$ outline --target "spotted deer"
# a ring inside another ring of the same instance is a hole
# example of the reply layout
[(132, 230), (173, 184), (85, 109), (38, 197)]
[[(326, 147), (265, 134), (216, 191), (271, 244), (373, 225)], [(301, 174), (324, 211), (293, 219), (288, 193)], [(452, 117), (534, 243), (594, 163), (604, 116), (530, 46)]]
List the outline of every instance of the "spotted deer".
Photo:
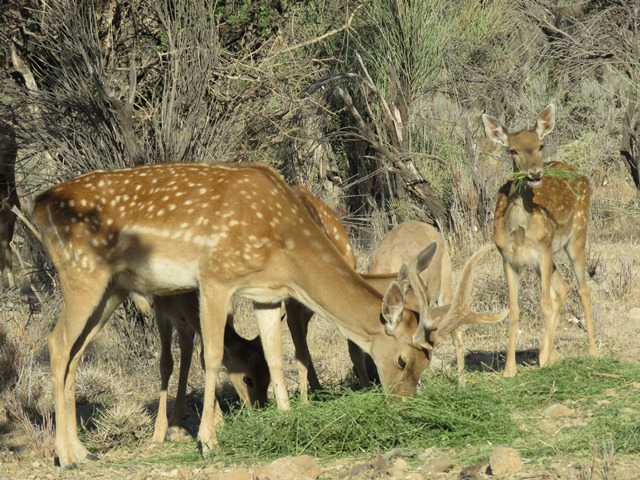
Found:
[(555, 107), (551, 103), (541, 112), (533, 129), (510, 133), (495, 119), (486, 114), (482, 117), (486, 134), (493, 141), (504, 146), (512, 157), (515, 177), (500, 188), (495, 210), (494, 229), (494, 240), (503, 257), (504, 270), (508, 288), (510, 314), (507, 357), (504, 375), (508, 377), (516, 375), (516, 360), (515, 351), (519, 310), (518, 295), (520, 270), (527, 265), (535, 267), (541, 279), (541, 308), (544, 319), (544, 330), (539, 355), (540, 366), (556, 361), (558, 356), (554, 343), (555, 334), (566, 295), (566, 285), (554, 263), (553, 254), (564, 248), (573, 268), (583, 309), (588, 337), (590, 355), (597, 355), (597, 349), (594, 337), (590, 293), (586, 278), (585, 263), (585, 249), (590, 201), (590, 189), (587, 178), (577, 172), (575, 168), (560, 162), (543, 163), (543, 138), (553, 131), (555, 123)]
[[(189, 371), (195, 333), (200, 333), (197, 307), (198, 299), (195, 293), (157, 297), (154, 303), (161, 342), (161, 370), (162, 386), (153, 441), (162, 442), (170, 426), (178, 425), (184, 411), (187, 377)], [(265, 403), (270, 376), (269, 371), (263, 371), (263, 350), (257, 348), (257, 338), (250, 342), (237, 335), (228, 335), (225, 329), (225, 357), (235, 365), (236, 374), (231, 380), (243, 401), (261, 406)], [(312, 361), (307, 342), (308, 325), (315, 312), (293, 298), (285, 300), (286, 317), (294, 345), (299, 375), (299, 389), (302, 402), (308, 402), (308, 390), (316, 391), (322, 389)], [(357, 260), (346, 230), (331, 208), (312, 194), (306, 186), (292, 186), (293, 191), (299, 198), (313, 219), (352, 268), (356, 267)], [(172, 372), (173, 362), (170, 349), (171, 335), (173, 328), (177, 329), (181, 354), (178, 388), (174, 410), (170, 421), (166, 422), (166, 403), (168, 382)], [(362, 352), (353, 342), (348, 341), (349, 350), (356, 372), (364, 386), (370, 386)], [(276, 393), (276, 400), (280, 408), (288, 408), (288, 393), (284, 390)], [(233, 352), (240, 352), (251, 351), (251, 361), (242, 361), (241, 355), (234, 359)], [(384, 280), (384, 292), (397, 275), (398, 267), (395, 273)], [(279, 352), (282, 348), (276, 337), (269, 346)], [(227, 328), (234, 332), (232, 325), (234, 316), (230, 315)], [(280, 309), (275, 309), (270, 316), (280, 315)], [(257, 379), (259, 371), (264, 375)]]
[[(78, 437), (75, 402), (75, 376), (81, 355), (115, 309), (131, 292), (161, 296), (199, 290), (199, 308), (205, 370), (204, 399), (198, 437), (206, 457), (217, 444), (215, 428), (220, 419), (215, 400), (215, 387), (223, 356), (225, 322), (232, 297), (237, 294), (271, 310), (290, 295), (323, 316), (335, 322), (341, 332), (373, 358), (383, 386), (391, 396), (412, 396), (439, 334), (464, 323), (496, 322), (502, 318), (487, 314), (457, 315), (452, 311), (435, 321), (425, 309), (417, 314), (405, 307), (406, 290), (421, 291), (414, 274), (393, 281), (383, 296), (357, 274), (314, 221), (298, 197), (274, 169), (260, 164), (211, 164), (180, 163), (149, 165), (110, 171), (94, 171), (60, 183), (36, 197), (33, 216), (40, 229), (44, 245), (57, 271), (64, 301), (60, 315), (48, 339), (56, 423), (55, 448), (61, 466), (70, 466), (92, 458)], [(262, 316), (256, 316), (261, 336), (275, 336)]]
[[(432, 242), (436, 242), (438, 249), (430, 265), (422, 272), (420, 276), (429, 295), (429, 308), (451, 304), (453, 297), (452, 272), (451, 260), (444, 239), (438, 230), (431, 225), (415, 221), (410, 221), (398, 225), (386, 234), (374, 252), (369, 268), (369, 273), (387, 273), (398, 271), (402, 264), (414, 257), (423, 249)], [(459, 380), (461, 384), (465, 384), (464, 369), (464, 348), (461, 330), (457, 329), (450, 333), (455, 347)]]
[(16, 284), (13, 270), (12, 253), (10, 244), (14, 233), (16, 217), (11, 208), (20, 206), (15, 181), (15, 162), (17, 154), (16, 136), (13, 128), (7, 123), (0, 120), (0, 249), (2, 253), (2, 274), (6, 277), (9, 288), (15, 288)]

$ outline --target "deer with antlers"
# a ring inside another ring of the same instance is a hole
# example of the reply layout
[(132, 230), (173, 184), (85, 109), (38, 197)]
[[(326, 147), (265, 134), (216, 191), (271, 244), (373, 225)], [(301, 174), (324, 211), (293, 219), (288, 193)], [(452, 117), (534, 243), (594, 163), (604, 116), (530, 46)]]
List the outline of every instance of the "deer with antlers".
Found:
[[(391, 283), (383, 297), (350, 267), (279, 173), (264, 164), (194, 164), (184, 163), (149, 165), (110, 171), (96, 171), (65, 181), (40, 194), (35, 200), (33, 216), (41, 231), (43, 242), (58, 273), (64, 303), (49, 340), (56, 427), (55, 449), (61, 466), (70, 466), (91, 458), (78, 436), (75, 403), (75, 375), (82, 353), (116, 308), (131, 292), (161, 296), (199, 290), (199, 308), (205, 370), (204, 401), (198, 436), (205, 456), (217, 445), (215, 389), (224, 351), (224, 330), (231, 299), (237, 293), (271, 309), (290, 295), (336, 324), (341, 332), (373, 358), (384, 388), (393, 396), (412, 396), (439, 335), (462, 324), (498, 321), (504, 317), (486, 314), (460, 315), (452, 310), (435, 322), (426, 308), (417, 313), (405, 308), (406, 291), (422, 289), (410, 274), (407, 288), (402, 278)], [(261, 334), (273, 335), (261, 316), (255, 315)]]
[(10, 243), (13, 237), (15, 226), (16, 217), (12, 210), (13, 206), (19, 208), (20, 205), (15, 182), (15, 162), (17, 154), (16, 136), (13, 128), (7, 123), (0, 120), (0, 248), (2, 255), (2, 273), (7, 279), (8, 286), (14, 289), (16, 285), (13, 270), (12, 253)]
[(590, 201), (590, 189), (587, 178), (577, 172), (575, 168), (560, 162), (543, 163), (543, 139), (553, 130), (555, 123), (555, 107), (551, 103), (541, 112), (533, 129), (510, 133), (495, 119), (486, 114), (482, 117), (486, 134), (493, 141), (504, 146), (512, 157), (514, 169), (514, 180), (509, 181), (500, 189), (495, 209), (494, 230), (494, 240), (502, 255), (509, 296), (509, 325), (507, 358), (504, 375), (510, 377), (516, 375), (516, 361), (515, 350), (519, 309), (518, 295), (520, 270), (527, 265), (535, 267), (541, 279), (541, 308), (544, 319), (544, 331), (539, 354), (539, 366), (556, 361), (558, 356), (554, 343), (555, 334), (566, 295), (566, 285), (554, 263), (553, 254), (563, 248), (571, 263), (577, 282), (587, 329), (590, 355), (597, 355), (597, 349), (594, 337), (590, 292), (587, 283), (585, 265), (585, 250)]
[[(451, 261), (445, 241), (439, 231), (431, 225), (415, 221), (410, 221), (398, 225), (387, 233), (374, 252), (369, 268), (369, 273), (387, 273), (399, 270), (402, 264), (408, 261), (433, 241), (437, 243), (437, 251), (431, 263), (420, 275), (422, 281), (429, 295), (428, 302), (429, 309), (438, 306), (450, 305), (453, 299), (452, 268)], [(455, 329), (451, 334), (455, 348), (459, 380), (461, 384), (465, 384), (464, 369), (464, 348), (461, 329)]]

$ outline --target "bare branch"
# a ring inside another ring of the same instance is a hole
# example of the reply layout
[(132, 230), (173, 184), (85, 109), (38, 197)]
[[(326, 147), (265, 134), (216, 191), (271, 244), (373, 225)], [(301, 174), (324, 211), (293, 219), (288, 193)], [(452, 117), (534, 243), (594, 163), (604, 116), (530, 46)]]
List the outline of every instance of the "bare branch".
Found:
[(322, 41), (330, 37), (347, 30), (350, 29), (354, 18), (358, 11), (364, 7), (364, 5), (370, 0), (362, 0), (362, 3), (355, 8), (344, 25), (338, 28), (331, 30), (320, 36), (286, 48), (278, 52), (277, 52), (267, 59), (267, 62), (281, 55)]

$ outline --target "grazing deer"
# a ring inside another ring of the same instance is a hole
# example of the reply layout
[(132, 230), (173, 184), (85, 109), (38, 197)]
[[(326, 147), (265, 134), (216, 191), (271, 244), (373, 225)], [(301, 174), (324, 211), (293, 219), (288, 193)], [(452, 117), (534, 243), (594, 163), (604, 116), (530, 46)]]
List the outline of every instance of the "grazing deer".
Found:
[(493, 141), (504, 146), (512, 156), (514, 171), (520, 178), (509, 181), (500, 189), (495, 211), (494, 230), (494, 240), (503, 257), (504, 270), (508, 288), (510, 313), (508, 350), (504, 376), (516, 375), (515, 347), (519, 314), (518, 294), (520, 269), (525, 266), (532, 266), (536, 268), (541, 280), (541, 308), (544, 318), (544, 332), (539, 353), (539, 366), (556, 361), (558, 356), (554, 343), (555, 334), (566, 295), (566, 286), (553, 261), (554, 252), (565, 249), (574, 271), (583, 308), (588, 336), (590, 355), (597, 355), (597, 349), (594, 337), (590, 294), (585, 271), (585, 249), (590, 199), (590, 190), (587, 178), (577, 173), (575, 168), (559, 162), (543, 164), (543, 138), (553, 130), (555, 122), (555, 107), (551, 104), (542, 111), (533, 129), (510, 133), (495, 119), (485, 114), (482, 118), (487, 136)]
[[(160, 357), (161, 387), (158, 410), (152, 441), (163, 442), (170, 427), (178, 426), (184, 417), (188, 374), (191, 364), (195, 334), (200, 332), (200, 324), (198, 308), (199, 302), (197, 291), (179, 294), (155, 297), (153, 301), (157, 326), (160, 335), (161, 353)], [(270, 377), (261, 344), (259, 339), (248, 340), (239, 335), (230, 323), (227, 323), (224, 333), (224, 353), (222, 362), (231, 381), (243, 402), (249, 405), (264, 406), (267, 400), (267, 393)], [(171, 419), (167, 419), (167, 392), (169, 380), (173, 370), (173, 358), (171, 353), (172, 331), (176, 328), (181, 354), (178, 387)], [(142, 311), (148, 310), (148, 304), (142, 303), (138, 295), (133, 295), (134, 300)]]
[[(58, 273), (64, 302), (49, 342), (56, 425), (55, 447), (61, 466), (71, 466), (92, 457), (78, 438), (75, 403), (75, 375), (82, 353), (116, 308), (132, 292), (162, 296), (198, 290), (205, 373), (205, 394), (198, 436), (205, 456), (217, 445), (215, 387), (223, 356), (226, 318), (233, 294), (244, 296), (271, 310), (291, 295), (314, 311), (334, 321), (341, 332), (373, 358), (383, 386), (392, 396), (412, 396), (440, 334), (465, 323), (479, 323), (502, 320), (487, 314), (459, 315), (452, 310), (435, 322), (425, 308), (418, 315), (405, 308), (405, 292), (411, 289), (419, 295), (421, 288), (410, 268), (408, 275), (391, 284), (383, 297), (355, 272), (311, 217), (299, 198), (273, 168), (256, 164), (177, 164), (150, 165), (109, 171), (96, 171), (65, 181), (40, 194), (35, 200), (33, 216), (41, 231), (43, 242)], [(261, 336), (276, 336), (262, 315), (255, 315)], [(272, 377), (274, 371), (265, 350)]]
[(15, 162), (17, 154), (16, 138), (14, 129), (7, 123), (0, 121), (0, 249), (2, 253), (2, 272), (7, 278), (8, 286), (14, 289), (16, 285), (12, 267), (12, 254), (10, 245), (14, 232), (16, 217), (12, 210), (14, 206), (19, 208), (19, 200), (16, 188), (15, 179)]
[[(453, 296), (451, 260), (444, 239), (438, 230), (431, 225), (415, 221), (410, 221), (399, 225), (387, 233), (373, 254), (369, 269), (372, 274), (398, 271), (402, 264), (414, 257), (423, 249), (432, 242), (436, 242), (438, 249), (430, 265), (422, 272), (420, 276), (429, 295), (429, 308), (451, 304)], [(456, 352), (458, 372), (460, 383), (464, 384), (464, 347), (460, 328), (451, 333)]]

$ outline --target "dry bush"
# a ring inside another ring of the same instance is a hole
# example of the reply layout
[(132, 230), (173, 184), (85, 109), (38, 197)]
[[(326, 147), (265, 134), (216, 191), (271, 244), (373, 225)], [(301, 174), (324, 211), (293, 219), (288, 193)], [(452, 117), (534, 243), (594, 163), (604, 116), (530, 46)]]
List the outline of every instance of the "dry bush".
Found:
[(10, 418), (15, 422), (20, 430), (26, 438), (26, 445), (29, 451), (35, 453), (36, 456), (45, 459), (53, 459), (55, 440), (55, 434), (53, 414), (50, 410), (43, 413), (38, 412), (34, 415), (29, 413), (25, 408), (22, 402), (18, 400), (15, 396), (6, 396), (3, 402)]
[(120, 399), (112, 405), (108, 405), (99, 410), (91, 422), (92, 426), (86, 433), (86, 443), (94, 450), (103, 452), (115, 447), (124, 448), (134, 447), (145, 441), (149, 440), (153, 427), (153, 420), (144, 406), (134, 401)]

